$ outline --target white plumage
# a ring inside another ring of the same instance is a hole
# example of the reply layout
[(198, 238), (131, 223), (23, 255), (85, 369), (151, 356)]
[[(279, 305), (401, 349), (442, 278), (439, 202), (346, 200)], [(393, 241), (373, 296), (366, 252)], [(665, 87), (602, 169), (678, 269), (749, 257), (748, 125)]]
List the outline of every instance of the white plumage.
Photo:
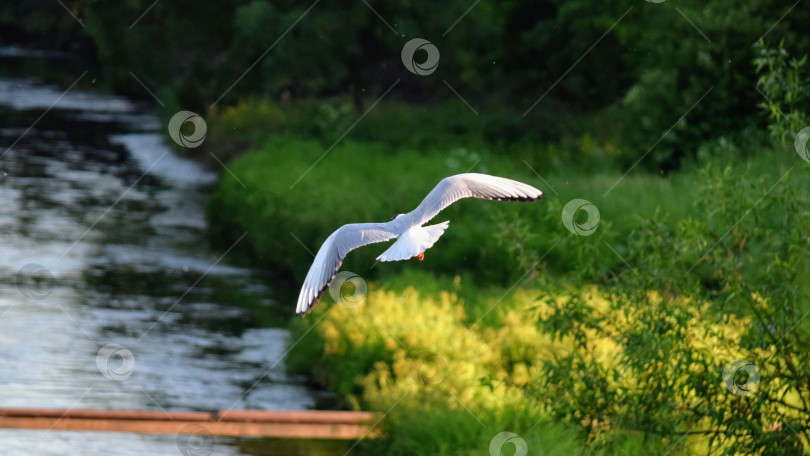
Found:
[(303, 315), (310, 311), (319, 300), (337, 273), (346, 255), (352, 250), (365, 245), (387, 241), (394, 238), (399, 239), (376, 259), (383, 261), (398, 261), (418, 256), (434, 245), (448, 227), (448, 221), (429, 226), (423, 226), (445, 208), (459, 199), (471, 197), (485, 199), (507, 201), (535, 201), (543, 198), (544, 194), (539, 190), (529, 185), (513, 180), (484, 174), (466, 173), (443, 178), (437, 185), (413, 211), (407, 214), (400, 214), (388, 223), (361, 223), (344, 225), (329, 236), (319, 250), (304, 281), (297, 303), (296, 314)]

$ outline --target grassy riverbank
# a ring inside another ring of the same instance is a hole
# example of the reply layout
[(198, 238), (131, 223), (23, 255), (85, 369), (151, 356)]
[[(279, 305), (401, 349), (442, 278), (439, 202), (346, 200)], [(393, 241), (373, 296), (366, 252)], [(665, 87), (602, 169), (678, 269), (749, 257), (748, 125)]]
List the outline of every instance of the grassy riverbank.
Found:
[[(750, 132), (703, 144), (696, 160), (666, 176), (625, 170), (610, 160), (609, 147), (584, 139), (568, 141), (581, 149), (562, 152), (558, 143), (495, 152), (470, 140), (466, 146), (444, 150), (425, 139), (426, 147), (344, 139), (331, 149), (329, 141), (305, 140), (294, 134), (276, 134), (228, 164), (233, 176), (225, 174), (209, 200), (209, 216), (221, 238), (233, 238), (247, 232), (245, 244), (259, 261), (289, 274), (292, 286), (288, 299), (291, 313), (297, 288), (311, 262), (311, 254), (334, 229), (348, 222), (383, 220), (412, 209), (441, 177), (470, 170), (523, 179), (547, 192), (546, 200), (530, 204), (462, 200), (435, 219), (451, 221), (450, 228), (423, 261), (374, 265), (382, 245), (362, 248), (350, 254), (342, 269), (355, 272), (367, 281), (369, 292), (363, 305), (353, 308), (334, 303), (328, 295), (310, 316), (292, 321), (294, 344), (288, 358), (289, 368), (340, 394), (352, 407), (383, 412), (388, 439), (361, 444), (384, 454), (481, 454), (501, 430), (517, 433), (534, 454), (637, 454), (655, 451), (686, 455), (712, 448), (774, 448), (786, 455), (804, 440), (786, 425), (808, 419), (799, 408), (803, 389), (792, 384), (789, 366), (808, 356), (792, 345), (807, 337), (808, 322), (799, 318), (807, 309), (807, 262), (808, 168), (788, 146), (773, 145), (765, 136)], [(737, 358), (755, 362), (763, 380), (753, 401), (729, 392), (722, 368)], [(584, 198), (599, 208), (600, 222), (594, 234), (582, 237), (567, 230), (561, 218), (562, 207), (573, 198)], [(580, 158), (602, 154), (603, 167), (576, 164)], [(711, 443), (703, 435), (683, 434), (695, 425), (715, 432)], [(775, 346), (763, 328), (784, 338)], [(740, 437), (729, 436), (730, 428), (740, 429)]]

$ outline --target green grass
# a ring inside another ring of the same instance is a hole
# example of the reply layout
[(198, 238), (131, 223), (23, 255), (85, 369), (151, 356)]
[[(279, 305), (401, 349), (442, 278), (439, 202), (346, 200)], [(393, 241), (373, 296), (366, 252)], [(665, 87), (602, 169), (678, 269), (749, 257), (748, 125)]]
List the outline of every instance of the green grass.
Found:
[[(525, 157), (499, 157), (483, 149), (427, 150), (400, 149), (394, 153), (381, 144), (344, 141), (330, 151), (317, 141), (302, 140), (292, 136), (274, 136), (259, 148), (236, 159), (228, 165), (237, 178), (225, 174), (208, 204), (209, 217), (218, 231), (235, 236), (247, 231), (246, 240), (261, 263), (290, 272), (297, 281), (304, 278), (311, 255), (331, 232), (346, 223), (386, 221), (396, 214), (411, 211), (442, 177), (467, 171), (482, 172), (518, 179), (541, 188), (547, 195), (544, 201), (531, 204), (463, 200), (442, 212), (434, 221), (450, 220), (450, 228), (419, 268), (442, 274), (472, 274), (477, 283), (507, 285), (521, 276), (529, 266), (553, 246), (554, 240), (567, 232), (559, 219), (564, 204), (574, 198), (584, 198), (597, 206), (602, 220), (596, 234), (588, 238), (570, 238), (594, 248), (598, 270), (605, 271), (620, 261), (604, 243), (629, 235), (642, 218), (674, 223), (687, 217), (700, 189), (700, 177), (694, 172), (676, 173), (666, 177), (650, 175), (634, 169), (624, 177), (621, 169), (589, 171), (571, 165), (550, 169), (538, 163), (545, 150), (526, 151)], [(401, 272), (406, 264), (385, 264), (372, 267), (384, 244), (361, 248), (348, 257), (344, 267), (372, 279)], [(553, 249), (543, 261), (554, 274), (568, 274), (578, 260), (565, 249)]]
[[(225, 173), (209, 199), (208, 214), (216, 233), (226, 241), (247, 232), (244, 243), (260, 263), (290, 275), (291, 304), (316, 250), (329, 234), (345, 223), (387, 220), (397, 213), (411, 211), (442, 177), (473, 170), (525, 181), (546, 191), (546, 200), (530, 204), (464, 200), (443, 211), (434, 221), (450, 220), (450, 228), (422, 261), (374, 264), (385, 243), (352, 251), (341, 269), (358, 273), (370, 286), (365, 305), (350, 310), (326, 298), (307, 319), (295, 319), (290, 326), (297, 343), (289, 354), (287, 367), (340, 394), (351, 407), (386, 412), (386, 439), (363, 443), (357, 448), (375, 454), (485, 454), (491, 438), (500, 431), (513, 431), (525, 439), (532, 453), (638, 454), (673, 450), (671, 454), (706, 453), (706, 439), (680, 437), (677, 433), (701, 419), (705, 426), (734, 426), (721, 420), (727, 415), (755, 430), (772, 425), (770, 415), (796, 412), (758, 402), (756, 414), (744, 402), (730, 402), (719, 373), (730, 358), (765, 359), (770, 342), (765, 327), (786, 333), (783, 350), (802, 366), (803, 353), (792, 348), (810, 333), (810, 322), (798, 318), (810, 308), (805, 278), (810, 269), (806, 234), (810, 167), (788, 150), (776, 149), (750, 131), (704, 144), (694, 161), (667, 176), (613, 166), (611, 147), (586, 138), (542, 145), (521, 143), (500, 151), (474, 138), (457, 147), (441, 147), (453, 135), (394, 143), (363, 131), (331, 148), (324, 136), (306, 140), (294, 134), (276, 134), (227, 165), (238, 179)], [(599, 208), (600, 224), (591, 236), (578, 236), (565, 229), (560, 215), (567, 201), (584, 198)], [(760, 386), (762, 398), (787, 387), (789, 402), (804, 394), (782, 383), (791, 372), (776, 360), (759, 367), (772, 383)], [(735, 412), (694, 416), (686, 412), (695, 400), (713, 401)], [(438, 384), (419, 383), (425, 365), (437, 370), (436, 360), (444, 360), (449, 373)], [(410, 126), (400, 106), (375, 121), (382, 132), (394, 118)], [(771, 445), (761, 436), (740, 442), (744, 445)], [(720, 449), (738, 448), (736, 439), (719, 440)], [(638, 392), (637, 383), (653, 378), (655, 382)], [(664, 384), (686, 382), (673, 390)]]
[[(216, 227), (225, 232), (248, 231), (246, 239), (261, 261), (288, 269), (299, 279), (303, 278), (311, 258), (307, 249), (315, 251), (330, 233), (345, 223), (388, 220), (394, 215), (412, 210), (443, 177), (471, 169), (531, 181), (530, 169), (461, 149), (447, 153), (437, 150), (424, 151), (402, 150), (394, 154), (381, 145), (344, 141), (324, 155), (325, 151), (319, 143), (286, 136), (272, 137), (261, 149), (242, 155), (228, 166), (245, 186), (232, 177), (225, 175), (209, 201), (208, 212)], [(535, 213), (539, 219), (544, 213), (542, 204), (501, 204), (485, 201), (463, 201), (442, 214), (436, 221), (450, 219), (452, 228), (443, 239), (443, 247), (450, 255), (429, 255), (424, 267), (435, 271), (451, 267), (463, 258), (470, 270), (483, 270), (488, 265), (499, 266), (508, 259), (498, 243), (503, 242), (499, 237), (487, 236), (486, 228), (496, 221)], [(347, 259), (346, 268), (365, 274), (373, 266), (380, 246), (362, 248)], [(402, 265), (384, 265), (370, 272), (372, 276), (381, 271), (398, 270)], [(471, 222), (479, 215), (491, 222), (487, 225)], [(493, 279), (506, 280), (507, 267)]]

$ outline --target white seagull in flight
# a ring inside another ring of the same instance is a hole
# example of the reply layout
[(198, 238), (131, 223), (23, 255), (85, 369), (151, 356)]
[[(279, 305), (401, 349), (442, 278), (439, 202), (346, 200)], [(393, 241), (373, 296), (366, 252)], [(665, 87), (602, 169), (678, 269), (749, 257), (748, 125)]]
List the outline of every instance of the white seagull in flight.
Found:
[(378, 261), (398, 261), (416, 257), (422, 261), (426, 250), (434, 245), (448, 227), (448, 221), (428, 226), (423, 226), (449, 205), (460, 199), (470, 197), (503, 201), (534, 201), (544, 198), (543, 192), (531, 186), (514, 180), (479, 173), (466, 173), (443, 178), (413, 212), (398, 215), (386, 223), (366, 223), (346, 224), (331, 234), (320, 248), (307, 274), (297, 301), (296, 313), (303, 316), (315, 306), (336, 275), (346, 255), (352, 250), (368, 244), (384, 242), (397, 237), (396, 242), (378, 257)]

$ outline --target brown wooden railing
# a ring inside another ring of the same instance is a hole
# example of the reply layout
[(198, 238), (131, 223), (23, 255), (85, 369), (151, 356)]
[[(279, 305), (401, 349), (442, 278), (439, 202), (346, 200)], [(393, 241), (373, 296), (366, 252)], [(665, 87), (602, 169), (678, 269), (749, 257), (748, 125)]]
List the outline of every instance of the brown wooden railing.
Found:
[(272, 411), (250, 410), (202, 412), (123, 411), (111, 410), (4, 409), (0, 409), (0, 428), (38, 429), (182, 434), (204, 434), (226, 436), (339, 439), (375, 438), (380, 436), (378, 425), (380, 420), (376, 414), (368, 412), (340, 411)]

